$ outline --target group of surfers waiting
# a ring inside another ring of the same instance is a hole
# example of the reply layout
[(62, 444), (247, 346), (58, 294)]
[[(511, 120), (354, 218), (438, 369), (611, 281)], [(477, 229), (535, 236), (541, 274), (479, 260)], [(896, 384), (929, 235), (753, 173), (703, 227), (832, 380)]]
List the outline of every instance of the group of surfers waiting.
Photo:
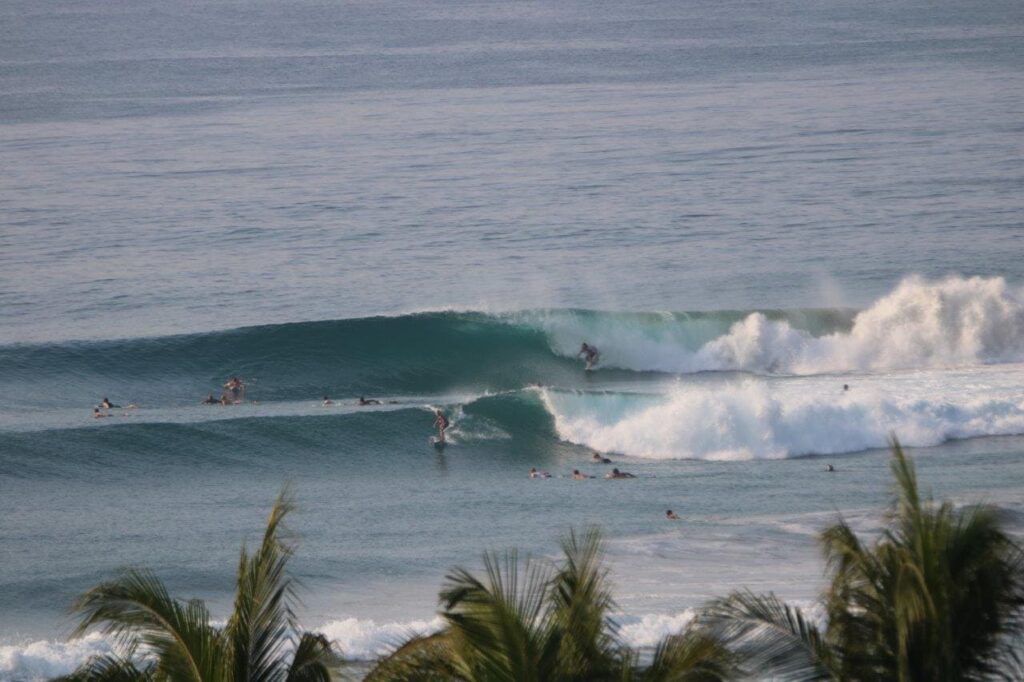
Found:
[[(200, 403), (206, 405), (232, 405), (244, 403), (246, 386), (244, 381), (237, 376), (233, 376), (222, 385), (224, 390), (219, 398), (210, 393)], [(600, 353), (596, 347), (584, 341), (576, 357), (583, 357), (586, 371), (590, 371), (600, 361)], [(435, 408), (434, 412), (435, 416), (434, 426), (437, 430), (436, 443), (442, 444), (446, 443), (445, 432), (452, 425), (450, 421), (441, 409)], [(94, 417), (99, 418), (109, 416), (108, 410), (121, 407), (112, 403), (105, 396), (101, 404), (94, 409)], [(360, 406), (383, 405), (381, 400), (360, 396), (356, 404)], [(632, 478), (632, 474), (625, 474), (615, 469), (609, 478)], [(336, 403), (325, 394), (322, 401), (322, 406), (330, 406)], [(574, 476), (587, 477), (574, 470)], [(129, 408), (136, 407), (129, 404)]]
[[(605, 479), (628, 479), (637, 478), (634, 474), (623, 471), (617, 468), (613, 468), (612, 471), (604, 476)], [(549, 472), (539, 470), (535, 467), (531, 467), (529, 474), (529, 478), (534, 479), (545, 479), (553, 477)], [(573, 469), (571, 477), (574, 480), (583, 480), (596, 478), (596, 476), (590, 475), (582, 472), (578, 469)], [(604, 457), (595, 451), (592, 456), (592, 462), (598, 464), (609, 464), (613, 463), (611, 459)]]

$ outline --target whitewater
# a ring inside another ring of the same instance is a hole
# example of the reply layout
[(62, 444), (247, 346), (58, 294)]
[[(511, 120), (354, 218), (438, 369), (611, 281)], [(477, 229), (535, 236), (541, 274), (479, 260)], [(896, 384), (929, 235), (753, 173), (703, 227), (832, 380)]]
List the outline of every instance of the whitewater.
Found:
[[(256, 541), (273, 498), (289, 482), (299, 507), (290, 519), (304, 628), (322, 631), (362, 666), (407, 633), (438, 628), (437, 591), (452, 566), (477, 569), (485, 549), (555, 557), (562, 532), (597, 525), (604, 531), (621, 635), (640, 648), (685, 625), (705, 600), (745, 586), (811, 605), (823, 583), (816, 533), (840, 514), (866, 537), (876, 532), (889, 495), (887, 440), (895, 434), (910, 449), (923, 488), (960, 506), (984, 501), (1002, 508), (1013, 533), (1024, 532), (1024, 135), (1024, 6), (1018, 0), (777, 3), (421, 0), (216, 2), (64, 0), (6, 0), (0, 11), (0, 682), (34, 682), (65, 672), (113, 643), (99, 634), (69, 640), (73, 598), (126, 566), (151, 566), (176, 596), (205, 599), (217, 620), (228, 614), (239, 547)], [(203, 405), (235, 375), (247, 385), (241, 405)], [(434, 408), (452, 418), (447, 448), (432, 447)], [(601, 351), (595, 371), (585, 372), (578, 351), (584, 341)], [(92, 409), (105, 397), (121, 406), (96, 419)], [(637, 478), (606, 480), (613, 466)]]
[[(243, 536), (259, 513), (255, 497), (230, 511), (204, 495), (244, 471), (268, 495), (277, 481), (295, 478), (312, 508), (297, 523), (324, 530), (330, 523), (339, 546), (360, 537), (355, 557), (315, 551), (312, 563), (298, 562), (320, 596), (307, 616), (357, 661), (382, 654), (405, 633), (441, 627), (424, 596), (450, 560), (473, 554), (472, 537), (486, 525), (487, 506), (531, 504), (560, 518), (555, 528), (521, 515), (493, 532), (521, 546), (523, 527), (535, 534), (525, 548), (546, 553), (545, 537), (564, 524), (601, 518), (617, 538), (609, 545), (613, 568), (628, 577), (619, 619), (626, 640), (644, 647), (686, 622), (707, 590), (707, 569), (720, 574), (714, 584), (727, 591), (730, 572), (695, 555), (727, 559), (736, 580), (753, 580), (741, 567), (762, 552), (805, 558), (768, 568), (757, 580), (788, 589), (798, 599), (813, 599), (813, 528), (827, 521), (812, 490), (822, 466), (805, 459), (864, 453), (860, 459), (837, 463), (842, 482), (818, 493), (854, 504), (846, 514), (867, 519), (884, 473), (884, 449), (893, 434), (910, 448), (925, 448), (921, 463), (952, 461), (958, 492), (980, 473), (984, 491), (1014, 509), (1017, 473), (994, 486), (991, 467), (1017, 450), (1024, 427), (1024, 308), (1020, 289), (1001, 278), (909, 276), (864, 310), (838, 309), (649, 313), (554, 309), (494, 313), (455, 311), (266, 326), (166, 337), (21, 345), (1, 348), (0, 470), (21, 511), (8, 538), (28, 532), (35, 512), (66, 520), (83, 504), (113, 525), (98, 533), (102, 545), (123, 533), (119, 513), (81, 497), (129, 481), (140, 489), (127, 498), (143, 528), (160, 528), (166, 513), (137, 506), (164, 498), (198, 524), (211, 513), (235, 519), (208, 539), (222, 548), (180, 574), (185, 584), (202, 575), (215, 605), (222, 592), (211, 558), (225, 555), (228, 528)], [(0, 674), (17, 680), (65, 673), (85, 657), (110, 650), (111, 642), (95, 634), (74, 642), (39, 637), (47, 617), (106, 564), (100, 556), (28, 578), (35, 553), (26, 548), (8, 564), (6, 581), (41, 625), (9, 632), (0, 648)], [(597, 451), (643, 479), (633, 490), (596, 480), (566, 490), (564, 470), (581, 467), (602, 475), (589, 458)], [(635, 534), (653, 499), (688, 514), (686, 534)], [(197, 399), (215, 390), (229, 367), (247, 380), (247, 404), (200, 406)], [(460, 523), (444, 527), (451, 510), (410, 523), (400, 520), (441, 506), (423, 482), (425, 465), (451, 500)], [(117, 409), (96, 425), (85, 408), (99, 387), (136, 407)], [(426, 439), (437, 407), (452, 418), (447, 451), (431, 454)], [(418, 608), (380, 608), (375, 593), (397, 589), (377, 571), (404, 576), (400, 593)], [(594, 372), (582, 372), (575, 354), (582, 339), (599, 347), (602, 359)], [(522, 472), (534, 465), (554, 470), (556, 478), (532, 486)], [(420, 544), (439, 541), (456, 550), (425, 561)], [(360, 527), (384, 524), (376, 541), (362, 538)], [(42, 610), (30, 605), (41, 589), (54, 590)], [(338, 569), (368, 578), (335, 582)], [(380, 398), (381, 405), (359, 406), (357, 396)], [(54, 483), (75, 505), (51, 498)], [(601, 511), (614, 493), (616, 510), (612, 517)], [(781, 507), (771, 494), (779, 490), (791, 490)], [(74, 557), (78, 541), (63, 537)]]

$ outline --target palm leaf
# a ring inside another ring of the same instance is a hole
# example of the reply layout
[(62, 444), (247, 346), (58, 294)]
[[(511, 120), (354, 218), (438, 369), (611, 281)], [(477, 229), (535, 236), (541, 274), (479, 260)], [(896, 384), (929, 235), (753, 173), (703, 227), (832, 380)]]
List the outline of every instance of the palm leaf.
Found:
[(299, 640), (284, 682), (331, 682), (330, 666), (339, 662), (335, 656), (330, 642), (322, 634), (308, 633), (303, 633)]
[(295, 598), (292, 581), (286, 572), (286, 565), (294, 549), (280, 540), (279, 536), (285, 516), (295, 508), (287, 487), (278, 497), (272, 508), (262, 542), (258, 550), (251, 557), (243, 546), (240, 557), (234, 609), (225, 631), (226, 636), (231, 645), (234, 679), (252, 682), (271, 682), (281, 679), (285, 673), (284, 652), (292, 645), (291, 635), (297, 628), (293, 605)]
[(738, 678), (740, 674), (737, 657), (716, 638), (711, 636), (697, 627), (691, 627), (682, 633), (667, 636), (657, 646), (652, 662), (638, 678), (644, 682), (714, 682)]
[(145, 665), (140, 668), (133, 661), (130, 656), (123, 657), (111, 655), (93, 656), (89, 659), (70, 675), (55, 678), (50, 682), (153, 682), (154, 678), (152, 665)]
[(833, 655), (818, 629), (806, 620), (799, 610), (780, 601), (774, 594), (760, 595), (744, 590), (712, 601), (701, 611), (700, 624), (706, 633), (724, 647), (735, 653), (745, 667), (758, 673), (776, 675), (784, 679), (817, 680), (830, 679)]
[(149, 571), (129, 569), (124, 571), (115, 580), (98, 585), (78, 598), (72, 608), (82, 616), (73, 633), (76, 637), (95, 625), (103, 632), (116, 638), (131, 649), (144, 648), (156, 658), (155, 674), (176, 680), (200, 682), (213, 682), (226, 678), (224, 643), (219, 634), (209, 623), (209, 613), (201, 601), (181, 602), (170, 597), (161, 581)]

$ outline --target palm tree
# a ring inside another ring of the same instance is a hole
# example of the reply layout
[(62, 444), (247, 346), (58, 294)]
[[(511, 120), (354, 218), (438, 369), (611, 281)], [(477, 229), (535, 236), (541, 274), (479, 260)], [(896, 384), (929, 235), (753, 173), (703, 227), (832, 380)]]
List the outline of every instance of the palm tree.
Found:
[(702, 616), (703, 627), (753, 668), (784, 679), (888, 680), (915, 681), (1018, 679), (1020, 639), (1024, 629), (1024, 552), (1003, 530), (997, 510), (982, 505), (956, 510), (949, 501), (937, 504), (920, 496), (913, 464), (893, 438), (891, 467), (895, 481), (893, 498), (881, 536), (873, 544), (865, 544), (843, 520), (824, 530), (820, 537), (831, 581), (823, 597), (824, 628), (811, 623), (796, 609), (781, 602), (773, 594), (757, 595), (744, 590), (712, 602)]
[(279, 538), (283, 520), (294, 506), (287, 489), (275, 500), (260, 547), (251, 556), (243, 545), (240, 558), (233, 612), (223, 629), (211, 625), (209, 611), (201, 600), (182, 601), (171, 597), (160, 580), (149, 570), (128, 569), (114, 579), (92, 588), (77, 599), (72, 610), (81, 616), (73, 635), (78, 636), (95, 627), (123, 644), (122, 655), (95, 657), (63, 680), (74, 682), (126, 682), (142, 680), (158, 682), (326, 682), (330, 680), (329, 665), (334, 660), (331, 645), (321, 634), (299, 633), (295, 615), (295, 584), (284, 570), (294, 548)]
[(714, 641), (694, 633), (669, 638), (658, 650), (651, 666), (639, 666), (637, 654), (621, 643), (610, 615), (615, 606), (606, 584), (606, 570), (601, 567), (601, 543), (599, 533), (592, 528), (582, 538), (571, 532), (562, 542), (563, 562), (556, 566), (530, 561), (521, 562), (515, 552), (485, 555), (483, 579), (459, 568), (448, 575), (440, 596), (445, 629), (431, 636), (414, 636), (380, 661), (365, 680), (369, 682), (457, 680), (465, 682), (599, 681), (699, 682), (726, 679), (732, 670), (729, 655)]

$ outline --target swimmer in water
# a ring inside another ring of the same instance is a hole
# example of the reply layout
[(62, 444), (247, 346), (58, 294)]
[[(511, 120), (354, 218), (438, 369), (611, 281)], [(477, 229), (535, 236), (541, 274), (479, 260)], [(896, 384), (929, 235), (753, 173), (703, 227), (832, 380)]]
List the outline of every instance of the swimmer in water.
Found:
[(608, 474), (604, 477), (607, 479), (615, 479), (636, 478), (633, 474), (626, 472), (621, 472), (618, 468), (614, 468), (611, 473)]
[(613, 463), (610, 459), (602, 456), (596, 452), (592, 456), (592, 461), (596, 463), (600, 463), (604, 464)]
[(442, 443), (446, 442), (445, 439), (445, 430), (450, 427), (450, 422), (444, 414), (442, 410), (438, 408), (435, 411), (436, 418), (434, 424), (438, 430), (437, 442)]
[(593, 478), (592, 476), (581, 473), (578, 469), (574, 469), (571, 477), (575, 480), (583, 480)]
[(229, 391), (234, 402), (240, 402), (240, 397), (244, 400), (245, 383), (236, 376), (234, 376), (226, 382), (223, 387)]
[(531, 467), (529, 474), (529, 478), (534, 479), (543, 479), (550, 478), (550, 473), (543, 471), (538, 471), (535, 467)]
[(111, 403), (108, 398), (104, 397), (101, 403), (101, 407), (104, 409), (110, 409), (119, 408), (122, 406)]
[(363, 396), (360, 396), (358, 403), (360, 406), (375, 405), (380, 405), (383, 403), (379, 400), (375, 399), (367, 399)]
[(577, 356), (583, 356), (586, 364), (585, 370), (591, 370), (595, 364), (599, 361), (600, 354), (596, 347), (589, 345), (585, 342), (583, 342)]
[(844, 391), (848, 391), (849, 389), (849, 385), (844, 383), (843, 388)]
[(100, 411), (99, 407), (94, 407), (93, 413), (93, 417), (96, 418), (105, 418), (111, 416), (107, 414)]
[(223, 393), (219, 401), (221, 405), (233, 405), (234, 403), (227, 393)]
[(832, 464), (827, 464), (825, 468), (826, 473), (827, 472), (834, 472), (835, 470)]
[(678, 520), (681, 518), (670, 509), (666, 511), (666, 519), (671, 520)]
[(322, 405), (325, 406), (329, 406), (334, 405), (334, 402), (326, 395), (323, 396)]
[(211, 392), (202, 402), (202, 404), (211, 405), (218, 404), (221, 402), (214, 397)]

